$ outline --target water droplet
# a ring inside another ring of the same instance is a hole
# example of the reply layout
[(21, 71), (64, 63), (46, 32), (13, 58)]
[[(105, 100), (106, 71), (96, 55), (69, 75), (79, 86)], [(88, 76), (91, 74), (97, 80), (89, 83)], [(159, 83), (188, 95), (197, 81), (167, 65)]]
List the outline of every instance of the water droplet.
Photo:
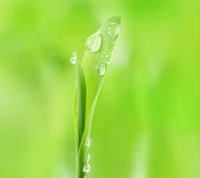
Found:
[(88, 173), (91, 169), (91, 167), (89, 163), (86, 163), (83, 167), (83, 172)]
[(86, 146), (90, 148), (93, 142), (93, 141), (89, 136), (86, 141)]
[(120, 30), (119, 25), (118, 23), (112, 22), (114, 23), (111, 23), (107, 26), (107, 30), (108, 34), (115, 37), (118, 36)]
[(88, 163), (90, 161), (91, 157), (90, 153), (89, 155), (88, 153), (86, 160)]
[(99, 75), (103, 76), (106, 72), (106, 69), (105, 64), (101, 63), (103, 64), (100, 64), (99, 69)]
[(77, 57), (77, 52), (74, 52), (72, 53), (73, 57)]
[(86, 42), (87, 48), (92, 52), (96, 52), (100, 49), (102, 40), (102, 36), (100, 32), (99, 31), (89, 37)]
[(73, 65), (75, 65), (77, 61), (78, 60), (74, 57), (73, 57), (70, 59), (70, 63)]
[(101, 76), (105, 75), (106, 71), (106, 67), (104, 63), (101, 63), (97, 65), (95, 69), (96, 71), (97, 69), (98, 74)]
[(77, 52), (73, 52), (72, 54), (72, 58), (70, 59), (70, 63), (73, 65), (75, 65), (77, 61)]
[(106, 57), (106, 59), (105, 59), (108, 65), (109, 63), (110, 65), (111, 59), (112, 56), (107, 54)]
[(90, 159), (91, 159), (91, 155), (90, 154), (86, 154), (88, 155), (85, 155), (83, 160), (85, 163), (89, 163)]

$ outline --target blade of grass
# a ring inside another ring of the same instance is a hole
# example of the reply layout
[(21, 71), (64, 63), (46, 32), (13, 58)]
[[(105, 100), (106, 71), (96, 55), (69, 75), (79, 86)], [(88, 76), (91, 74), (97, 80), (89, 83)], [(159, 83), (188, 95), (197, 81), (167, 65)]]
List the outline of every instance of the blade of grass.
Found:
[(74, 102), (74, 115), (75, 129), (76, 147), (76, 158), (77, 176), (80, 172), (78, 168), (84, 166), (78, 164), (81, 162), (79, 160), (79, 149), (83, 134), (85, 127), (85, 120), (86, 102), (86, 86), (85, 79), (82, 67), (78, 60), (76, 62), (76, 74), (77, 86), (75, 91)]
[(89, 159), (89, 149), (91, 145), (90, 137), (93, 117), (95, 108), (102, 85), (107, 71), (108, 65), (111, 61), (113, 57), (113, 52), (117, 38), (118, 38), (119, 30), (121, 19), (118, 15), (110, 19), (94, 34), (89, 37), (86, 42), (86, 50), (83, 61), (81, 65), (77, 62), (76, 67), (77, 65), (77, 91), (75, 95), (74, 116), (75, 122), (76, 138), (77, 160), (77, 178), (84, 178), (90, 170)]
[(77, 84), (78, 100), (78, 132), (79, 140), (78, 145), (80, 146), (81, 141), (82, 137), (85, 127), (85, 119), (86, 103), (86, 86), (85, 79), (84, 75), (83, 70), (79, 62), (77, 62), (76, 68)]
[[(81, 65), (77, 59), (75, 59), (76, 65), (76, 82), (77, 80), (76, 86), (74, 100), (74, 116), (75, 134), (75, 140), (76, 146), (75, 144), (76, 150), (76, 164), (78, 164), (78, 159), (79, 149), (81, 141), (85, 126), (85, 120), (86, 102), (86, 86), (84, 74)], [(78, 166), (79, 165), (75, 166), (78, 167)]]

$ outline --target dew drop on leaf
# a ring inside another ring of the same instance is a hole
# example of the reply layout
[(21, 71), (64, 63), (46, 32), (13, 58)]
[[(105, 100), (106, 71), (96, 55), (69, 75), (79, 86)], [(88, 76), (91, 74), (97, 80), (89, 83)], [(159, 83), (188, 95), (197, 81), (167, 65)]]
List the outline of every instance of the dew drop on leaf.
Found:
[(101, 76), (105, 75), (106, 71), (106, 67), (104, 63), (101, 63), (97, 65), (95, 69), (96, 69), (99, 75)]
[(86, 42), (86, 45), (88, 49), (92, 52), (96, 52), (100, 49), (102, 41), (102, 36), (100, 32), (99, 31), (89, 37)]
[(99, 69), (99, 75), (103, 76), (103, 74), (104, 76), (106, 72), (106, 68), (105, 64), (101, 63), (103, 64), (100, 64)]

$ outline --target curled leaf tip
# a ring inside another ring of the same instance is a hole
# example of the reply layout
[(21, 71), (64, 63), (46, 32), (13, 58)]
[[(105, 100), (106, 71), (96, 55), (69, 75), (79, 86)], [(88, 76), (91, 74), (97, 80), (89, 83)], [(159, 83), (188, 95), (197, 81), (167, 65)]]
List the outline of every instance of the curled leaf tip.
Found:
[(121, 23), (121, 16), (114, 16), (112, 17), (107, 21), (111, 23), (113, 22), (116, 23), (120, 25)]

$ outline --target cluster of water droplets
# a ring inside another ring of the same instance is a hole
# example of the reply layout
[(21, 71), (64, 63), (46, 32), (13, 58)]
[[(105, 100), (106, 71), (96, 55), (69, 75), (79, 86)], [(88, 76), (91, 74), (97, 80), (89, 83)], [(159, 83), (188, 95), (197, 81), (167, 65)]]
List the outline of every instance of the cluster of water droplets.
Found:
[[(115, 46), (115, 41), (113, 38), (117, 37), (119, 33), (119, 24), (115, 22), (113, 22), (109, 24), (108, 25), (106, 28), (106, 32), (103, 33), (107, 33), (110, 37), (108, 38), (112, 38), (110, 44), (108, 44), (108, 48), (110, 48), (110, 52), (109, 50), (106, 55), (104, 54), (98, 59), (99, 61), (97, 65), (95, 66), (95, 70), (99, 76), (104, 76), (107, 70), (107, 64), (110, 64), (111, 61), (113, 61), (113, 54), (114, 54), (113, 50)], [(109, 39), (105, 38), (103, 40), (101, 29), (94, 34), (89, 37), (86, 42), (87, 50), (88, 51), (84, 53), (86, 54), (88, 52), (95, 53), (99, 51), (101, 49), (102, 45), (103, 42), (107, 43), (109, 43)]]
[[(105, 62), (108, 64), (112, 63), (110, 62), (113, 61), (114, 57), (113, 59), (114, 52), (112, 51), (108, 52), (105, 56), (102, 55), (99, 63), (95, 66), (95, 70), (97, 71), (98, 75), (103, 76), (104, 76), (107, 70)], [(104, 60), (105, 61), (102, 60), (103, 58)]]
[[(112, 37), (117, 37), (119, 35), (120, 29), (119, 24), (115, 22), (113, 22), (108, 25), (106, 30), (108, 34)], [(111, 41), (111, 44), (110, 45), (112, 46), (111, 51), (110, 50), (106, 56), (106, 61), (109, 65), (114, 59), (114, 56), (113, 58), (114, 52), (112, 51), (115, 47), (115, 41)], [(106, 39), (105, 40), (106, 42)]]
[(114, 51), (110, 52), (106, 55), (106, 61), (109, 65), (114, 59), (114, 56), (113, 58), (114, 52), (112, 52)]
[[(87, 153), (83, 159), (84, 159), (83, 162), (84, 160), (83, 172), (86, 174), (90, 172), (91, 168), (91, 167), (89, 163), (89, 162), (91, 158), (91, 156), (88, 152), (88, 155)], [(85, 146), (89, 148), (90, 148), (93, 142), (91, 138), (89, 136), (86, 140)]]
[(88, 173), (91, 169), (91, 167), (89, 163), (91, 157), (90, 153), (89, 155), (88, 153), (84, 159), (84, 161), (83, 172)]
[(73, 65), (75, 65), (77, 61), (77, 52), (73, 52), (72, 54), (72, 58), (70, 59), (70, 63)]
[[(102, 43), (102, 35), (100, 31), (97, 32), (89, 37), (86, 42), (86, 45), (89, 51), (93, 53), (94, 53), (100, 50)], [(104, 63), (100, 61), (100, 63), (96, 65), (95, 69), (100, 76), (103, 76), (106, 72), (106, 67)]]

